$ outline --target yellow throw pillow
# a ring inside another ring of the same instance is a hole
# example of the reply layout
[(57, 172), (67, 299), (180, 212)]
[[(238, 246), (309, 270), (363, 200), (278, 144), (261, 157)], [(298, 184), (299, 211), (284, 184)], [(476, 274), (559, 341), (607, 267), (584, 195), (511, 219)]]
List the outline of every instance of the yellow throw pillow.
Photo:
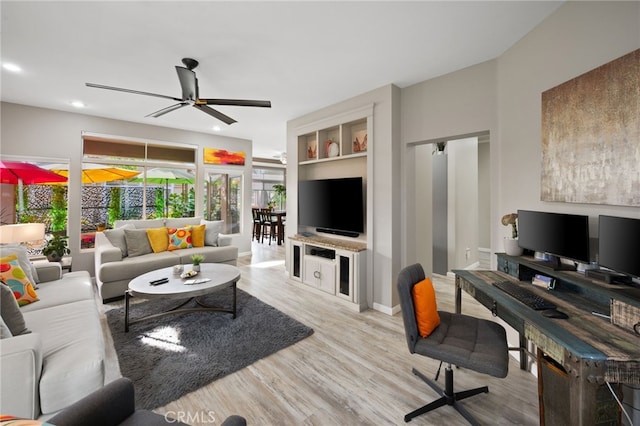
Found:
[(192, 248), (191, 225), (183, 228), (168, 228), (169, 241), (168, 250), (171, 251), (181, 249)]
[(205, 243), (205, 232), (206, 224), (200, 224), (202, 225), (192, 226), (191, 231), (191, 235), (192, 243), (193, 247), (204, 247)]
[(430, 278), (426, 278), (415, 285), (412, 290), (417, 325), (420, 335), (424, 338), (431, 334), (434, 329), (440, 325), (440, 318), (437, 310), (437, 306), (435, 292), (432, 282)]
[(169, 241), (168, 231), (166, 227), (161, 227), (159, 228), (149, 228), (146, 230), (148, 239), (152, 249), (154, 253), (157, 253), (169, 250), (168, 249)]
[(38, 301), (39, 299), (33, 285), (29, 280), (25, 272), (20, 266), (16, 254), (0, 258), (0, 278), (11, 290), (18, 303), (19, 306), (23, 306)]

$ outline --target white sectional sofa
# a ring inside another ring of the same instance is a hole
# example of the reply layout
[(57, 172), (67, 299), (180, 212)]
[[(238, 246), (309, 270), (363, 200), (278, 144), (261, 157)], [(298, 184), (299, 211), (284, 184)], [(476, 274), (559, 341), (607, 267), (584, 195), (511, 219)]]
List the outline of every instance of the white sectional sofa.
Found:
[[(38, 276), (36, 292), (39, 300), (19, 308), (9, 287), (1, 283), (2, 311), (3, 324), (11, 324), (12, 328), (5, 326), (0, 344), (0, 374), (1, 378), (0, 405), (3, 414), (32, 419), (46, 418), (104, 386), (104, 368), (105, 352), (103, 335), (91, 277), (85, 270), (62, 275), (60, 264), (45, 262), (34, 264)], [(20, 320), (25, 321), (15, 329)]]
[[(95, 248), (95, 276), (100, 295), (104, 303), (122, 298), (130, 280), (146, 272), (179, 264), (191, 264), (191, 255), (196, 254), (204, 255), (204, 263), (223, 263), (237, 265), (238, 248), (231, 245), (231, 237), (220, 233), (224, 221), (207, 221), (197, 218), (177, 218), (142, 220), (124, 220), (116, 221), (113, 230), (96, 233)], [(154, 252), (152, 246), (145, 247), (146, 233), (135, 232), (135, 230), (158, 230), (162, 228), (181, 228), (205, 224), (205, 233), (204, 246), (200, 247), (185, 248), (177, 250)]]

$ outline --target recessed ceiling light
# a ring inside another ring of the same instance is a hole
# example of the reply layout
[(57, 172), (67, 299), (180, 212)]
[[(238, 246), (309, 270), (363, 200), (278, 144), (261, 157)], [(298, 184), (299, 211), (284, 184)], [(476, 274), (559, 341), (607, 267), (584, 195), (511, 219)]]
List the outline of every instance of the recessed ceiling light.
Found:
[(21, 70), (21, 68), (17, 65), (10, 63), (3, 63), (2, 66), (5, 69), (11, 72), (20, 72)]
[(77, 108), (84, 108), (85, 106), (85, 104), (83, 102), (79, 101), (73, 101), (72, 100), (71, 105)]
[(217, 132), (221, 131), (221, 127), (216, 125), (217, 126), (213, 126), (213, 130)]

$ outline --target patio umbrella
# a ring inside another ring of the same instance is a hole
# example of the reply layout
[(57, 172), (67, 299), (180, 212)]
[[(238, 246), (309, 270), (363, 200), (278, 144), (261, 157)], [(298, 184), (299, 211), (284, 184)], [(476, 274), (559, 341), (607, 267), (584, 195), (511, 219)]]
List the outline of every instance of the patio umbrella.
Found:
[[(157, 168), (151, 168), (146, 171), (146, 183), (165, 184), (165, 216), (168, 216), (169, 204), (169, 198), (168, 196), (169, 184), (190, 184), (195, 182), (195, 176), (185, 171), (179, 169)], [(131, 180), (135, 182), (142, 182), (143, 178), (139, 177)]]
[[(140, 172), (135, 170), (130, 170), (106, 165), (89, 163), (83, 163), (82, 168), (82, 184), (93, 183), (100, 183), (118, 180), (127, 180), (140, 174)], [(68, 178), (69, 170), (69, 164), (52, 164), (45, 166), (45, 168), (55, 173)]]
[(67, 182), (67, 178), (31, 163), (14, 161), (0, 161), (0, 183), (18, 185), (19, 211), (23, 212), (24, 206), (23, 193), (22, 188), (23, 184), (37, 184)]
[(25, 162), (9, 161), (0, 161), (0, 183), (7, 184), (36, 184), (49, 183), (66, 182), (67, 178), (53, 172), (40, 167), (34, 164)]

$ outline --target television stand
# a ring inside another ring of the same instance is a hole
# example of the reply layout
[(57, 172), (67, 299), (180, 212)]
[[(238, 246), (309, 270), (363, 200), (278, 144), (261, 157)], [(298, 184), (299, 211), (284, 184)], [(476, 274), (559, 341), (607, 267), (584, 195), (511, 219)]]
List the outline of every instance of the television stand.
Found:
[(366, 243), (316, 235), (311, 237), (299, 234), (289, 237), (289, 254), (290, 258), (289, 277), (291, 281), (300, 283), (302, 287), (319, 293), (332, 295), (338, 303), (346, 301), (345, 305), (360, 312), (368, 308), (366, 297)]

